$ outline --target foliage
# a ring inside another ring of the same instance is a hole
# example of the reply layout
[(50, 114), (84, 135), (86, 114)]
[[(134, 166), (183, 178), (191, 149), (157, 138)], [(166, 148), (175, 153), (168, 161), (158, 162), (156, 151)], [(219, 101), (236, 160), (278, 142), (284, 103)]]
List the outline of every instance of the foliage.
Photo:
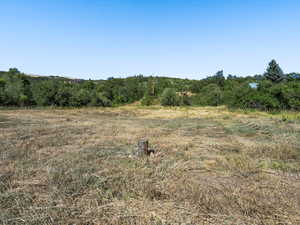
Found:
[(269, 65), (265, 74), (264, 75), (265, 77), (273, 82), (279, 82), (283, 80), (284, 78), (284, 74), (282, 70), (275, 60), (272, 60), (269, 64)]
[(5, 96), (5, 91), (4, 93), (6, 81), (2, 78), (0, 78), (0, 105), (3, 104), (4, 104)]
[(214, 83), (210, 84), (201, 89), (200, 93), (193, 98), (193, 102), (195, 105), (210, 106), (217, 106), (222, 104), (223, 102), (223, 92), (222, 92), (220, 87), (216, 84), (212, 84)]
[(155, 102), (155, 97), (147, 95), (146, 95), (142, 98), (141, 103), (141, 105), (145, 106), (149, 106), (154, 104)]
[(179, 98), (176, 93), (175, 89), (171, 88), (166, 88), (163, 92), (161, 96), (161, 105), (166, 106), (178, 106), (180, 102), (179, 99)]
[[(257, 74), (254, 76), (240, 77), (235, 75), (228, 75), (226, 79), (222, 70), (218, 71), (215, 75), (199, 80), (193, 80), (163, 77), (145, 77), (141, 75), (125, 78), (117, 78), (111, 77), (106, 80), (89, 80), (71, 79), (55, 76), (46, 77), (41, 76), (33, 77), (20, 72), (17, 68), (13, 68), (6, 72), (0, 70), (0, 106), (48, 106), (71, 107), (97, 106), (106, 107), (131, 103), (138, 101), (147, 106), (160, 103), (165, 106), (190, 105), (216, 106), (221, 105), (225, 105), (236, 108), (253, 108), (263, 110), (300, 110), (300, 73), (283, 74), (282, 70), (274, 59), (269, 64), (265, 74), (261, 75)], [(256, 89), (249, 87), (255, 82)]]
[(192, 98), (189, 96), (188, 95), (186, 92), (183, 92), (182, 95), (181, 94), (179, 101), (180, 99), (180, 105), (187, 106), (193, 105), (192, 104)]

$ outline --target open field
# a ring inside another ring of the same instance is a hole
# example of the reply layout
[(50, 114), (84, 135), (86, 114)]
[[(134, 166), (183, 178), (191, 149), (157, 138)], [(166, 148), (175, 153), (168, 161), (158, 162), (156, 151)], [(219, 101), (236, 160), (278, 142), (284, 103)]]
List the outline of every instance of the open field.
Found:
[[(96, 108), (57, 110), (0, 110), (0, 224), (70, 224), (145, 225), (208, 224), (221, 225), (230, 224), (249, 225), (258, 224), (269, 225), (300, 224), (300, 117), (298, 113), (272, 114), (257, 112), (229, 111), (225, 108), (173, 108), (127, 106), (116, 108)], [(138, 140), (147, 137), (156, 152), (154, 156), (138, 159), (132, 154)]]

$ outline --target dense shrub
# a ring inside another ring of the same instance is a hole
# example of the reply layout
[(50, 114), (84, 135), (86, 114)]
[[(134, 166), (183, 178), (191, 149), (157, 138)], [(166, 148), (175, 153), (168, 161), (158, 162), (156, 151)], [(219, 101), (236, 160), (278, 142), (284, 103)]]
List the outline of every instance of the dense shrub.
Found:
[(98, 106), (107, 107), (112, 106), (112, 102), (106, 97), (104, 93), (97, 93), (95, 92), (91, 100), (90, 105), (93, 106)]
[(192, 105), (192, 98), (190, 96), (189, 97), (187, 93), (183, 92), (180, 97), (179, 100), (180, 101), (180, 105), (184, 106), (188, 106)]
[(286, 83), (283, 88), (282, 93), (285, 100), (286, 103), (287, 101), (287, 106), (291, 109), (296, 110), (300, 110), (300, 82), (298, 81), (291, 81), (293, 82)]
[(200, 93), (193, 97), (193, 104), (197, 105), (208, 106), (217, 106), (223, 104), (223, 94), (224, 94), (220, 87), (216, 84), (210, 84), (201, 89)]
[(166, 88), (163, 92), (161, 96), (160, 102), (161, 100), (161, 105), (166, 106), (178, 106), (180, 103), (178, 95), (176, 93), (175, 89), (171, 88)]
[(155, 102), (155, 98), (154, 96), (146, 95), (142, 98), (141, 103), (141, 105), (145, 106), (149, 106), (154, 104)]

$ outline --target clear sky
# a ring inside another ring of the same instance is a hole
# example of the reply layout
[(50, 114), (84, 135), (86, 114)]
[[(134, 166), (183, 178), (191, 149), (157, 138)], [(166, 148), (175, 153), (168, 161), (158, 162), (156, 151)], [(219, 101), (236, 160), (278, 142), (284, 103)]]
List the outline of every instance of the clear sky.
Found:
[(111, 76), (122, 77), (138, 74), (166, 76), (199, 79), (213, 74), (218, 70), (223, 69), (226, 74), (251, 75), (264, 72), (268, 62), (273, 58), (277, 60), (285, 72), (295, 72), (300, 71), (300, 0), (294, 0), (144, 0), (0, 0), (0, 70), (6, 70), (11, 67), (16, 67), (23, 72), (27, 73), (49, 75), (60, 75), (79, 78), (103, 79)]

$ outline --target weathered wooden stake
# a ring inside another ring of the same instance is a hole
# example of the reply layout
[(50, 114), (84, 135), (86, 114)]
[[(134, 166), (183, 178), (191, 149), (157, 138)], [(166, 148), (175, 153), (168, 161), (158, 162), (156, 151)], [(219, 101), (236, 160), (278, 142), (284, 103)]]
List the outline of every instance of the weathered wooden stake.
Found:
[(138, 143), (138, 155), (140, 156), (147, 155), (149, 143), (148, 140), (142, 139), (143, 140), (139, 140)]
[(137, 155), (139, 156), (150, 155), (152, 152), (154, 155), (154, 151), (153, 149), (149, 149), (149, 141), (145, 139), (141, 139), (143, 140), (139, 140), (138, 143)]

